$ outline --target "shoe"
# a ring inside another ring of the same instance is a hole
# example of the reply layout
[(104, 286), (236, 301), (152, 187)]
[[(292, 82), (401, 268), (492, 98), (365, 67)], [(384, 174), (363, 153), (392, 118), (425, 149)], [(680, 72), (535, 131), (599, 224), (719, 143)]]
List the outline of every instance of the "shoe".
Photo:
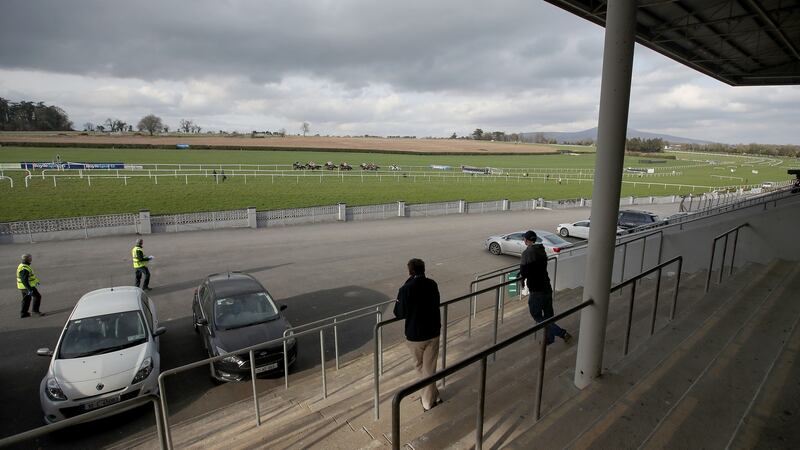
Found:
[(29, 313), (25, 312), (27, 313), (22, 313), (20, 314), (20, 318), (25, 318), (30, 317), (30, 313)]
[(145, 291), (150, 291), (153, 289), (149, 287), (146, 287), (142, 289)]
[(570, 343), (572, 339), (572, 335), (569, 333), (565, 331), (563, 338), (565, 344), (569, 344)]
[(425, 409), (423, 405), (423, 408), (425, 412), (429, 411), (439, 405), (443, 403), (443, 400), (440, 398), (438, 398), (430, 408)]
[(34, 310), (33, 314), (40, 317), (45, 316), (46, 314), (45, 312), (35, 311)]

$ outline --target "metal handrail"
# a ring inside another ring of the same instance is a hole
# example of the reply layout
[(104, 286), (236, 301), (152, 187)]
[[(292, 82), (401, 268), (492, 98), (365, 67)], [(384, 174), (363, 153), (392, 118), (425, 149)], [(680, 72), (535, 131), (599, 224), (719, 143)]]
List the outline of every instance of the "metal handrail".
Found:
[(663, 228), (650, 233), (646, 234), (624, 242), (619, 242), (615, 245), (615, 249), (621, 246), (623, 247), (623, 252), (621, 270), (620, 281), (624, 280), (626, 263), (628, 244), (641, 240), (643, 241), (642, 250), (642, 255), (640, 263), (640, 272), (644, 270), (644, 261), (646, 256), (647, 238), (660, 234), (658, 253), (657, 263), (660, 263), (662, 254), (663, 244)]
[[(519, 277), (483, 289), (478, 291), (460, 296), (440, 303), (440, 307), (443, 307), (442, 316), (442, 322), (443, 324), (441, 337), (442, 353), (441, 351), (442, 368), (446, 368), (448, 307), (451, 304), (470, 299), (474, 296), (492, 291), (496, 291), (496, 300), (494, 308), (494, 313), (493, 344), (497, 343), (500, 293), (503, 287), (519, 281)], [(379, 419), (379, 406), (380, 384), (379, 379), (383, 372), (382, 355), (382, 344), (379, 340), (379, 336), (382, 328), (391, 324), (405, 319), (395, 317), (375, 324), (373, 332), (374, 351), (373, 356), (374, 398), (373, 404), (375, 421)]]
[[(369, 310), (375, 308), (376, 321), (381, 322), (383, 313), (380, 309), (384, 306), (395, 302), (395, 299), (360, 308), (318, 320), (293, 327), (288, 328), (283, 332), (283, 336), (287, 337), (302, 329), (325, 322), (330, 322), (333, 328), (334, 338), (334, 346), (336, 370), (340, 368), (338, 330), (338, 325), (342, 323), (341, 318), (346, 317), (359, 312)], [(288, 365), (288, 349), (287, 341), (283, 341), (283, 345), (285, 390), (289, 388)], [(379, 335), (379, 340), (383, 337)]]
[(718, 284), (722, 282), (723, 278), (728, 244), (728, 238), (731, 233), (735, 233), (729, 276), (733, 274), (737, 243), (738, 243), (739, 230), (750, 225), (746, 222), (719, 235), (714, 238), (712, 244), (710, 261), (709, 262), (707, 278), (705, 286), (705, 292), (708, 292), (710, 288), (711, 276), (716, 249), (716, 243), (724, 237), (723, 252), (719, 275)]
[[(257, 427), (261, 425), (261, 418), (256, 386), (255, 359), (254, 352), (258, 350), (302, 336), (318, 332), (320, 337), (321, 363), (321, 370), (323, 397), (327, 399), (327, 389), (324, 356), (324, 330), (331, 328), (335, 325), (330, 323), (299, 332), (292, 335), (279, 338), (226, 353), (226, 354), (208, 358), (161, 372), (158, 379), (160, 394), (160, 401), (164, 439), (168, 450), (173, 449), (169, 421), (169, 412), (166, 397), (165, 377), (213, 363), (234, 355), (249, 353), (249, 360), (254, 403)], [(338, 325), (365, 317), (371, 316), (375, 313), (370, 312), (348, 318), (337, 323)]]
[(617, 291), (630, 284), (631, 288), (627, 320), (626, 331), (623, 349), (624, 356), (628, 354), (633, 312), (637, 281), (657, 271), (658, 273), (655, 291), (655, 295), (650, 324), (650, 335), (653, 336), (655, 329), (655, 323), (658, 305), (661, 277), (663, 268), (676, 262), (678, 263), (677, 276), (673, 296), (673, 301), (670, 313), (670, 321), (674, 320), (681, 276), (683, 256), (677, 256), (616, 285), (611, 288), (609, 294)]
[[(458, 362), (449, 368), (445, 368), (427, 377), (413, 383), (396, 392), (392, 401), (392, 445), (395, 450), (400, 450), (400, 404), (402, 399), (428, 385), (455, 373), (471, 365), (477, 361), (481, 361), (480, 384), (477, 412), (476, 443), (476, 450), (482, 449), (483, 433), (483, 415), (485, 398), (486, 370), (488, 357), (546, 327), (555, 322), (571, 315), (594, 303), (593, 299), (589, 299), (528, 329), (521, 332)], [(541, 416), (541, 400), (543, 389), (544, 373), (546, 353), (546, 339), (542, 338), (540, 348), (540, 359), (535, 412), (537, 421)]]
[(160, 448), (165, 449), (164, 434), (162, 428), (162, 424), (161, 411), (159, 407), (159, 397), (152, 394), (148, 394), (84, 413), (80, 415), (0, 439), (0, 449), (24, 442), (30, 439), (41, 437), (65, 428), (95, 420), (110, 417), (143, 405), (149, 402), (153, 403), (155, 419)]
[[(468, 321), (467, 330), (469, 339), (471, 336), (472, 326), (472, 322), (477, 312), (477, 294), (475, 292), (479, 283), (499, 276), (501, 281), (505, 281), (505, 275), (512, 273), (518, 270), (520, 266), (517, 264), (506, 267), (481, 275), (476, 276), (476, 279), (470, 283), (469, 290), (474, 293), (469, 303), (469, 308), (467, 320)], [(547, 258), (548, 262), (554, 260), (553, 278), (552, 287), (555, 293), (558, 269), (558, 260), (557, 255), (553, 255)], [(501, 290), (497, 301), (500, 306), (500, 322), (502, 323), (504, 319), (504, 303), (505, 305), (504, 291)], [(520, 300), (522, 297), (521, 290), (518, 290)]]

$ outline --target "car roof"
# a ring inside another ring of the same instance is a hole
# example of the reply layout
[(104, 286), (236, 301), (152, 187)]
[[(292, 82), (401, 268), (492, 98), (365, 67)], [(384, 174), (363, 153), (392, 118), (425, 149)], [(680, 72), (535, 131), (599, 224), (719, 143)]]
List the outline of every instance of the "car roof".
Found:
[(214, 274), (208, 276), (208, 282), (216, 298), (223, 298), (239, 294), (253, 292), (260, 292), (265, 290), (263, 286), (251, 275), (239, 272), (222, 273)]
[(644, 214), (651, 215), (655, 216), (657, 214), (651, 213), (653, 212), (639, 210), (627, 209), (623, 209), (625, 210), (620, 210), (620, 212), (626, 212)]
[(140, 299), (142, 292), (139, 288), (131, 286), (122, 286), (95, 290), (85, 294), (78, 301), (69, 319), (73, 320), (127, 311), (140, 310)]

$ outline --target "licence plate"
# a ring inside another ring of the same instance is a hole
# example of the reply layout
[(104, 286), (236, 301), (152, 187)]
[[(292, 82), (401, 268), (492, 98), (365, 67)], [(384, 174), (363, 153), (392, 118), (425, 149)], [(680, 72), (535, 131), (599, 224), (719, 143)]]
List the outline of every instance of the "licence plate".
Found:
[(270, 364), (264, 366), (258, 367), (255, 368), (255, 373), (261, 373), (269, 370), (276, 369), (278, 366), (278, 362)]
[(91, 402), (83, 404), (84, 411), (88, 411), (96, 409), (103, 407), (120, 402), (121, 399), (119, 395), (115, 396), (101, 399)]

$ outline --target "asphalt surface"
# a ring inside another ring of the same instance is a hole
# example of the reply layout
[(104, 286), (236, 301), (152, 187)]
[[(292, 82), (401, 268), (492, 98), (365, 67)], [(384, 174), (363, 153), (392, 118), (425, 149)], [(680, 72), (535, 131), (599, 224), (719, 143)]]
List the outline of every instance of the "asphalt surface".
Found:
[[(201, 342), (191, 327), (191, 302), (194, 289), (207, 274), (238, 270), (253, 274), (270, 291), (276, 301), (287, 304), (286, 317), (297, 325), (394, 298), (407, 276), (405, 264), (413, 256), (425, 260), (428, 276), (438, 282), (443, 300), (465, 294), (474, 275), (516, 263), (519, 257), (490, 255), (483, 245), (486, 236), (534, 228), (554, 231), (557, 224), (588, 218), (589, 208), (554, 211), (514, 212), (282, 227), (177, 233), (143, 236), (145, 253), (157, 256), (151, 264), (151, 295), (157, 306), (160, 324), (169, 330), (161, 338), (162, 371), (207, 357)], [(0, 383), (4, 407), (0, 408), (0, 436), (7, 436), (43, 425), (39, 399), (39, 384), (49, 365), (49, 359), (35, 355), (38, 347), (53, 347), (75, 303), (85, 293), (94, 289), (133, 284), (130, 250), (136, 235), (81, 240), (0, 246)], [(173, 376), (166, 381), (171, 420), (185, 419), (252, 395), (250, 382), (214, 385), (203, 368)], [(152, 408), (144, 408), (53, 434), (24, 447), (90, 448), (105, 445), (153, 426)], [(15, 273), (21, 253), (33, 254), (33, 267), (41, 281), (43, 317), (19, 318), (20, 292), (16, 290)], [(348, 359), (371, 350), (373, 319), (367, 317), (340, 331), (340, 351)], [(299, 339), (299, 356), (291, 374), (312, 373), (320, 360), (318, 336)], [(282, 378), (259, 378), (257, 382), (260, 392), (283, 384)], [(677, 212), (677, 204), (669, 205), (648, 205), (646, 209), (661, 215)], [(385, 340), (400, 339), (401, 327), (388, 328)], [(327, 339), (326, 360), (333, 359), (332, 337)]]

